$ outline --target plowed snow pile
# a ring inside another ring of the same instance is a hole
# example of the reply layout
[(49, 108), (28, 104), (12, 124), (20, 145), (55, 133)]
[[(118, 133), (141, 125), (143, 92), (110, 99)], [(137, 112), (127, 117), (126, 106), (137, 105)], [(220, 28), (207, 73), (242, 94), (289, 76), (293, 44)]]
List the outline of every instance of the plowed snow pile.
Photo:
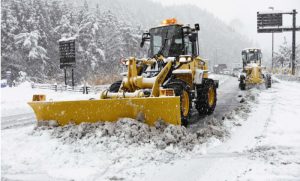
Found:
[[(18, 128), (18, 132), (9, 132), (9, 130), (3, 130), (6, 138), (1, 144), (6, 146), (2, 151), (2, 173), (5, 173), (5, 179), (38, 180), (48, 178), (48, 180), (66, 179), (85, 180), (101, 180), (112, 179), (133, 178), (137, 175), (141, 176), (145, 172), (139, 167), (143, 165), (154, 167), (162, 164), (171, 163), (179, 158), (186, 158), (196, 154), (204, 154), (209, 144), (215, 144), (216, 138), (223, 139), (226, 132), (222, 125), (213, 120), (197, 133), (192, 134), (183, 126), (166, 125), (159, 123), (154, 127), (150, 127), (143, 123), (130, 119), (121, 119), (115, 123), (108, 122), (104, 123), (72, 125), (68, 125), (63, 127), (30, 127)], [(215, 132), (219, 133), (214, 137)]]
[(151, 127), (146, 124), (137, 121), (137, 120), (126, 118), (122, 118), (115, 123), (109, 122), (101, 122), (93, 124), (85, 123), (78, 125), (72, 125), (72, 124), (62, 127), (36, 127), (32, 134), (37, 135), (44, 134), (45, 132), (49, 132), (52, 138), (56, 138), (64, 144), (76, 144), (83, 141), (85, 145), (91, 145), (100, 144), (107, 145), (113, 141), (120, 144), (133, 145), (139, 145), (150, 144), (159, 149), (164, 149), (171, 145), (183, 150), (192, 150), (195, 145), (203, 143), (209, 138), (215, 135), (217, 137), (221, 139), (226, 132), (226, 131), (218, 121), (213, 119), (207, 124), (206, 128), (201, 129), (195, 134), (190, 133), (184, 126), (167, 125), (162, 122), (157, 122), (156, 127)]

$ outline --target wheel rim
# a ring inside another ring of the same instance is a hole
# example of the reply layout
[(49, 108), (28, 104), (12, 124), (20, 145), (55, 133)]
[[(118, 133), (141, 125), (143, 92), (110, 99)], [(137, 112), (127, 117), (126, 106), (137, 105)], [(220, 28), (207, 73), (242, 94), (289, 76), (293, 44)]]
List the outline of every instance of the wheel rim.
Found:
[(183, 116), (187, 116), (189, 112), (189, 96), (187, 92), (185, 91), (184, 90), (181, 98), (181, 104), (182, 112)]
[(215, 101), (215, 92), (213, 87), (210, 87), (208, 91), (208, 103), (210, 107), (212, 107)]

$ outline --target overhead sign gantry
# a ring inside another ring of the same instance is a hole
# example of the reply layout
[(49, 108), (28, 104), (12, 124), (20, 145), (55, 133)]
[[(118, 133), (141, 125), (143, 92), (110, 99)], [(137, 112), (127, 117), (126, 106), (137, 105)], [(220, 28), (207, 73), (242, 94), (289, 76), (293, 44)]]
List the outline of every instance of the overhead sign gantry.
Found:
[[(292, 31), (292, 74), (295, 75), (295, 51), (296, 45), (295, 47), (296, 37), (296, 31), (300, 31), (300, 27), (296, 27), (296, 16), (297, 12), (294, 8), (294, 10), (290, 12), (276, 11), (261, 12), (257, 12), (257, 32), (260, 33), (280, 33), (286, 31)], [(283, 15), (292, 15), (293, 19), (292, 27), (283, 27)]]

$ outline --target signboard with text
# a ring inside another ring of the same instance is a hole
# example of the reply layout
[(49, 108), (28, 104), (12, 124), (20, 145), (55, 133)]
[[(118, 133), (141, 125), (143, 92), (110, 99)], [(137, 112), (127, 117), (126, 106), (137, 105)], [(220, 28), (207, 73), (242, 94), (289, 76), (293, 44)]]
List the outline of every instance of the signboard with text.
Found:
[(280, 13), (259, 13), (258, 11), (257, 16), (257, 27), (275, 27), (273, 26), (277, 27), (282, 26), (282, 14)]
[(75, 39), (63, 39), (59, 41), (60, 60), (60, 67), (61, 69), (66, 68), (71, 68), (75, 67), (76, 63), (75, 56)]

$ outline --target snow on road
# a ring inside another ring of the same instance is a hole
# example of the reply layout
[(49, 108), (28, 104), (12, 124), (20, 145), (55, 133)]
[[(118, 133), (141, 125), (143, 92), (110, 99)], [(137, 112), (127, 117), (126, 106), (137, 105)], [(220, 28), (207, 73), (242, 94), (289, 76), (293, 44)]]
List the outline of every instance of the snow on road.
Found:
[[(104, 123), (93, 125), (68, 126), (60, 128), (42, 128), (34, 129), (34, 125), (2, 130), (1, 134), (2, 142), (1, 164), (2, 179), (15, 180), (119, 180), (236, 180), (296, 180), (300, 178), (300, 102), (300, 83), (282, 81), (273, 85), (273, 89), (265, 90), (250, 90), (243, 93), (242, 98), (246, 101), (225, 116), (224, 122), (212, 119), (205, 128), (191, 133), (187, 129), (174, 126), (151, 128), (133, 120), (123, 119), (116, 123)], [(4, 94), (2, 90), (1, 109), (12, 113), (13, 105), (8, 105), (9, 100), (15, 101), (16, 105), (21, 103), (17, 98), (12, 100), (3, 96), (8, 95), (12, 96), (19, 92), (8, 91)], [(69, 98), (74, 97), (88, 98), (89, 96), (77, 94), (72, 96), (68, 94)], [(58, 93), (47, 91), (47, 95), (56, 97)], [(33, 91), (24, 87), (24, 93)], [(23, 114), (27, 109), (19, 106)], [(24, 101), (32, 97), (20, 98)], [(64, 93), (59, 93), (64, 99)], [(224, 78), (224, 82), (228, 79)]]
[[(236, 125), (242, 125), (239, 127), (232, 127), (231, 131), (232, 133), (231, 138), (219, 145), (208, 149), (205, 154), (194, 155), (187, 159), (182, 159), (172, 164), (163, 164), (154, 168), (144, 168), (146, 171), (143, 180), (160, 180), (165, 177), (168, 180), (259, 180), (300, 180), (300, 92), (299, 94), (300, 87), (299, 83), (281, 81), (280, 83), (274, 84), (272, 89), (262, 91), (256, 99), (251, 105), (253, 107), (247, 119), (243, 119), (240, 115), (232, 115)], [(254, 95), (258, 90), (251, 90)], [(230, 119), (225, 122), (229, 123)]]
[[(254, 137), (256, 141), (254, 146), (248, 148), (245, 152), (251, 160), (255, 160), (250, 163), (248, 168), (253, 169), (242, 177), (246, 179), (256, 178), (258, 177), (273, 180), (300, 180), (300, 91), (300, 83), (288, 82), (281, 81), (279, 84), (275, 84), (272, 90), (261, 93), (262, 100), (258, 108), (261, 112), (259, 115), (256, 111), (249, 121), (256, 120), (262, 120), (264, 123), (262, 130), (258, 131), (259, 134)], [(253, 162), (256, 160), (261, 162)]]

